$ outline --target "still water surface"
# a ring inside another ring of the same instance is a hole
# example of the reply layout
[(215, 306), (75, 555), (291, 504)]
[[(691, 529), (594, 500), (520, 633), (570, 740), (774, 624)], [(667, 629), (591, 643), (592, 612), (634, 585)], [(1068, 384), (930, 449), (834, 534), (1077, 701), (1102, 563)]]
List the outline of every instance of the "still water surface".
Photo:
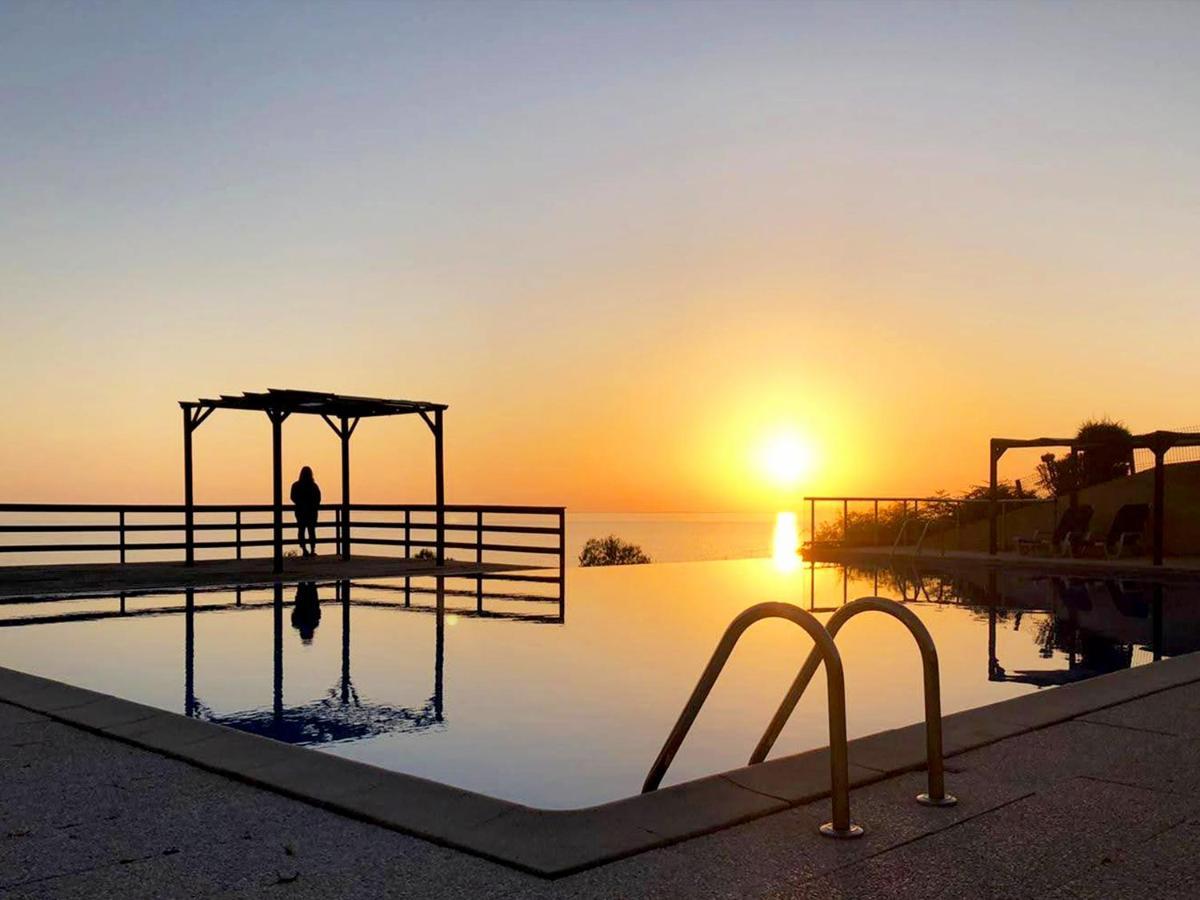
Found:
[[(907, 601), (928, 626), (940, 650), (944, 711), (952, 712), (1200, 647), (1197, 589), (1172, 585), (1156, 596), (1147, 584), (1004, 577), (993, 587), (965, 577), (737, 560), (569, 570), (564, 600), (552, 585), (540, 600), (485, 597), (480, 613), (473, 580), (447, 580), (440, 608), (434, 580), (412, 580), (406, 603), (403, 580), (315, 585), (315, 594), (287, 585), (278, 602), (272, 588), (195, 593), (190, 614), (183, 594), (0, 605), (0, 664), (534, 806), (569, 809), (634, 794), (725, 626), (743, 608), (766, 599), (798, 603), (824, 618), (845, 599), (876, 593)], [(811, 645), (791, 623), (767, 620), (747, 632), (664, 783), (674, 783), (742, 765)], [(890, 616), (857, 618), (838, 635), (846, 670), (851, 737), (916, 722), (921, 716), (921, 670), (911, 638)], [(779, 755), (827, 744), (823, 677), (818, 674), (775, 748)], [(528, 586), (486, 582), (486, 594), (529, 590)]]

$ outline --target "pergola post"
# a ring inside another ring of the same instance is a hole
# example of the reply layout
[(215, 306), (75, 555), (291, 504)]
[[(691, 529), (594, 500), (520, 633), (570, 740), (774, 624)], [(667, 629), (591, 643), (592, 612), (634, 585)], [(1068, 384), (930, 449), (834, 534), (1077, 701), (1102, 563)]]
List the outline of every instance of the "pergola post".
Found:
[(441, 566), (445, 564), (445, 509), (443, 411), (437, 408), (434, 412), (435, 469), (436, 536), (437, 545), (436, 552), (436, 565)]
[(1165, 521), (1165, 472), (1164, 467), (1166, 450), (1160, 446), (1153, 448), (1155, 462), (1153, 488), (1152, 515), (1153, 566), (1162, 566), (1164, 557)]
[(193, 430), (191, 409), (185, 405), (182, 409), (183, 415), (183, 432), (185, 527), (185, 566), (194, 566), (194, 510), (192, 434)]
[(341, 523), (342, 527), (340, 552), (343, 559), (349, 560), (351, 555), (350, 524), (350, 439), (351, 433), (347, 416), (342, 415), (340, 419), (341, 467), (342, 490), (341, 495)]
[(998, 461), (1005, 451), (994, 439), (990, 443), (989, 454), (990, 458), (989, 465), (989, 555), (995, 556), (998, 551), (997, 516), (998, 510)]
[(275, 410), (267, 410), (272, 424), (273, 493), (273, 522), (274, 526), (273, 573), (278, 574), (283, 571), (283, 483), (282, 460), (282, 425), (288, 414)]
[(1073, 510), (1077, 509), (1078, 505), (1078, 492), (1081, 479), (1078, 461), (1078, 447), (1072, 446), (1069, 451), (1070, 465), (1070, 480), (1069, 507)]

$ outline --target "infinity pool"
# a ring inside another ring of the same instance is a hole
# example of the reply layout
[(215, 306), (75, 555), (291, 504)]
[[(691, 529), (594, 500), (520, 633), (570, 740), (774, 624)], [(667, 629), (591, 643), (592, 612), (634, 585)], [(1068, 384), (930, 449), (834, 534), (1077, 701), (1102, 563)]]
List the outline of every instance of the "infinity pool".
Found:
[[(475, 580), (446, 580), (440, 599), (434, 579), (341, 583), (195, 592), (146, 595), (0, 604), (0, 664), (350, 758), (526, 804), (554, 809), (586, 806), (635, 794), (725, 626), (746, 606), (778, 599), (813, 609), (823, 621), (846, 598), (877, 594), (907, 601), (930, 629), (939, 650), (946, 713), (1200, 648), (1200, 587), (1023, 576), (1001, 577), (993, 585), (961, 575), (800, 565), (787, 572), (769, 559), (569, 570), (563, 598), (555, 585), (536, 597), (511, 595), (527, 586), (486, 580), (480, 601)], [(791, 623), (767, 620), (746, 633), (664, 783), (675, 783), (742, 765), (811, 644)], [(846, 668), (850, 737), (913, 723), (921, 718), (921, 670), (908, 632), (888, 616), (866, 615), (853, 621), (837, 638)], [(775, 747), (777, 756), (827, 745), (824, 686), (819, 674)]]

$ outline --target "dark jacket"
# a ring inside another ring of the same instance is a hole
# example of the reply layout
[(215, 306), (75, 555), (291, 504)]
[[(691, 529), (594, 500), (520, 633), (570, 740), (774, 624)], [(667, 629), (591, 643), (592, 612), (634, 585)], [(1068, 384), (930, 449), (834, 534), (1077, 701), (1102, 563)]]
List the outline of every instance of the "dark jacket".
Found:
[(291, 486), (290, 497), (295, 507), (296, 518), (300, 520), (311, 521), (316, 519), (321, 499), (320, 489), (315, 481), (304, 481), (298, 480)]

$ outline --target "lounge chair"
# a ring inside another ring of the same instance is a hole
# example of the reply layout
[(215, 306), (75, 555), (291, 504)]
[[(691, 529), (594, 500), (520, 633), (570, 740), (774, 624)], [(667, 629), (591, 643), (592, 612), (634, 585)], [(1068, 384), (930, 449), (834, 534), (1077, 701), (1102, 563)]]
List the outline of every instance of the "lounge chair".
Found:
[(1073, 555), (1074, 548), (1086, 538), (1093, 513), (1093, 507), (1085, 504), (1074, 507), (1069, 507), (1063, 512), (1055, 529), (1050, 534), (1037, 529), (1032, 537), (1017, 537), (1014, 542), (1018, 553), (1023, 554), (1042, 549), (1052, 552), (1056, 551), (1063, 555)]
[(1101, 551), (1106, 559), (1118, 558), (1124, 555), (1126, 549), (1131, 549), (1135, 554), (1141, 550), (1141, 544), (1150, 516), (1150, 505), (1145, 503), (1123, 505), (1119, 509), (1113, 519), (1106, 537), (1103, 540), (1088, 538), (1083, 541), (1080, 548), (1082, 552)]

